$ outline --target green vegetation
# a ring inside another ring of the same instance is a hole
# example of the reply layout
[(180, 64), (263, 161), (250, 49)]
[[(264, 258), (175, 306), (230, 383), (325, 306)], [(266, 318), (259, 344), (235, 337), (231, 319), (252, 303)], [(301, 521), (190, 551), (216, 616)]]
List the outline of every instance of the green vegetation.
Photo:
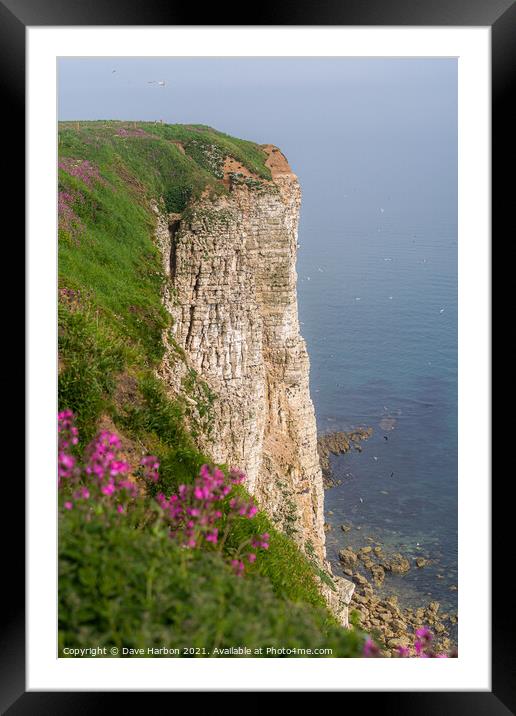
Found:
[(60, 361), (59, 384), (59, 402), (61, 407), (66, 406), (77, 415), (77, 425), (81, 439), (87, 442), (94, 436), (96, 424), (102, 412), (107, 409), (109, 399), (116, 387), (116, 375), (123, 369), (127, 353), (120, 338), (110, 338), (108, 331), (97, 325), (96, 317), (87, 312), (71, 311), (65, 305), (59, 304), (59, 325), (58, 340)]
[[(260, 513), (252, 520), (237, 520), (227, 540), (228, 551), (257, 531), (270, 533), (270, 549), (260, 554), (248, 575), (237, 577), (217, 552), (179, 549), (152, 518), (154, 497), (159, 491), (169, 497), (182, 484), (192, 483), (202, 464), (210, 460), (195, 445), (198, 429), (207, 435), (215, 395), (193, 370), (188, 373), (182, 385), (184, 396), (197, 401), (197, 427), (190, 405), (181, 395), (171, 400), (155, 373), (164, 352), (162, 337), (171, 320), (162, 306), (161, 293), (164, 279), (160, 254), (153, 240), (156, 218), (150, 202), (160, 211), (184, 211), (192, 198), (207, 190), (217, 195), (227, 191), (220, 180), (221, 158), (230, 155), (262, 179), (270, 178), (263, 152), (255, 143), (234, 139), (207, 127), (113, 122), (61, 123), (59, 131), (59, 407), (75, 413), (82, 447), (95, 435), (102, 419), (112, 422), (123, 439), (140, 453), (155, 454), (160, 462), (159, 481), (148, 486), (147, 512), (121, 521), (96, 514), (87, 522), (80, 510), (63, 511), (60, 522), (60, 646), (89, 646), (93, 643), (143, 647), (173, 643), (186, 646), (286, 646), (334, 648), (334, 656), (357, 655), (359, 635), (342, 631), (326, 609), (318, 589), (319, 573), (314, 560), (303, 554), (288, 536), (275, 530), (266, 515)], [(181, 349), (175, 350), (173, 360), (184, 360)], [(235, 490), (245, 496), (242, 486)]]
[[(270, 550), (260, 555), (259, 565), (261, 573), (269, 578), (276, 593), (289, 600), (296, 602), (303, 602), (323, 609), (325, 603), (320, 593), (311, 563), (288, 536), (274, 528), (269, 518), (261, 511), (252, 521), (238, 521), (234, 526), (228, 542), (229, 547), (239, 544), (251, 536), (252, 532), (266, 532), (270, 534)], [(334, 619), (327, 613), (328, 623), (335, 624)], [(241, 486), (239, 490), (243, 496), (248, 496), (245, 490)]]
[[(279, 599), (268, 578), (256, 573), (239, 579), (217, 553), (181, 549), (160, 529), (140, 529), (126, 518), (115, 526), (107, 527), (102, 515), (86, 523), (80, 513), (71, 511), (64, 515), (60, 539), (60, 588), (59, 611), (60, 627), (59, 648), (87, 648), (93, 645), (122, 648), (175, 647), (180, 649), (180, 656), (212, 656), (215, 648), (222, 649), (242, 645), (255, 649), (273, 647), (279, 648), (332, 649), (331, 656), (356, 656), (361, 646), (360, 632), (346, 633), (335, 625), (328, 624), (325, 610)], [(185, 647), (199, 652), (183, 654)]]
[(160, 464), (160, 481), (148, 487), (152, 495), (162, 492), (168, 496), (177, 490), (180, 484), (192, 482), (202, 464), (209, 462), (209, 458), (201, 454), (196, 448), (192, 437), (185, 425), (185, 408), (180, 399), (173, 401), (167, 397), (162, 383), (154, 376), (144, 371), (137, 382), (137, 399), (131, 396), (129, 400), (123, 401), (114, 412), (114, 423), (127, 436), (146, 446), (147, 450), (158, 457)]
[(170, 141), (178, 141), (182, 143), (187, 156), (191, 157), (201, 166), (216, 177), (221, 178), (224, 159), (227, 155), (242, 163), (245, 167), (258, 176), (264, 179), (271, 179), (270, 170), (265, 166), (266, 155), (255, 143), (235, 138), (203, 125), (177, 125), (141, 124), (148, 132)]

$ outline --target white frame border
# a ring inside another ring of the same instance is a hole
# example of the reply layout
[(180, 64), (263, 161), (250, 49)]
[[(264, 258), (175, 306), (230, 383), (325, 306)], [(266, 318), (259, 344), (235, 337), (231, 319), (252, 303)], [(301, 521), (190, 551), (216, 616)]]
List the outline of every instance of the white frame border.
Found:
[[(258, 690), (491, 690), (490, 565), (490, 391), (489, 387), (490, 303), (490, 28), (280, 27), (144, 27), (79, 27), (67, 28), (27, 27), (27, 154), (28, 384), (27, 563), (27, 690), (214, 690), (231, 688)], [(458, 57), (459, 173), (459, 578), (460, 657), (452, 660), (342, 659), (200, 659), (57, 659), (56, 612), (57, 554), (56, 505), (55, 481), (56, 333), (56, 195), (56, 58), (64, 56), (223, 56), (227, 57), (250, 56)]]

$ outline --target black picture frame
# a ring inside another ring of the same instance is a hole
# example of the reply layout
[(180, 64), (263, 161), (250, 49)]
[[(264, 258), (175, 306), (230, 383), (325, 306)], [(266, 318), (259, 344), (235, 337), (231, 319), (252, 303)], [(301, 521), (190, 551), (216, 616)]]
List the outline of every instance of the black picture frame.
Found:
[[(325, 0), (316, 4), (302, 2), (255, 6), (259, 19), (242, 14), (245, 5), (202, 6), (203, 25), (402, 26), (491, 26), (492, 43), (492, 235), (502, 236), (502, 231), (511, 225), (508, 214), (513, 204), (513, 183), (505, 180), (514, 152), (514, 122), (508, 108), (515, 88), (516, 44), (516, 3), (512, 0)], [(198, 7), (159, 0), (112, 0), (102, 2), (93, 0), (0, 0), (0, 84), (2, 96), (3, 164), (9, 178), (4, 191), (4, 205), (16, 219), (16, 246), (23, 251), (22, 235), (25, 212), (23, 187), (25, 182), (25, 31), (28, 26), (198, 25)], [(492, 692), (368, 692), (368, 706), (399, 714), (458, 714), (499, 716), (512, 713), (516, 705), (513, 645), (508, 637), (514, 625), (513, 592), (504, 585), (507, 555), (504, 546), (510, 544), (510, 504), (504, 499), (504, 486), (492, 481), (493, 514), (492, 523), (492, 564), (494, 588), (492, 598)], [(3, 551), (4, 598), (3, 617), (5, 621), (0, 638), (0, 705), (2, 712), (15, 716), (23, 714), (64, 714), (101, 712), (110, 708), (121, 709), (119, 693), (25, 692), (25, 622), (24, 533), (22, 509), (18, 506)], [(20, 465), (15, 465), (17, 480), (12, 479), (11, 468), (8, 463), (4, 468), (5, 483), (14, 493), (4, 498), (5, 512), (13, 512), (8, 505), (23, 505)], [(6, 332), (19, 333), (21, 320), (9, 316), (13, 303), (8, 304)], [(133, 708), (150, 696), (145, 692), (128, 694)], [(364, 694), (346, 693), (347, 709), (353, 696), (360, 698), (362, 706)]]

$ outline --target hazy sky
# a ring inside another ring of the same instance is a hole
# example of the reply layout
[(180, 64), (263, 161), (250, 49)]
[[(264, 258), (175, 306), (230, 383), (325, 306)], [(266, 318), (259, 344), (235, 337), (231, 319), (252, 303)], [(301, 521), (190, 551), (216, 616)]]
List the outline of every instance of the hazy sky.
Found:
[(59, 61), (59, 119), (92, 119), (163, 120), (170, 123), (204, 123), (235, 136), (280, 146), (303, 185), (303, 218), (311, 224), (336, 223), (344, 203), (351, 193), (355, 194), (354, 210), (359, 214), (390, 201), (392, 211), (444, 212), (448, 217), (456, 212), (457, 148), (457, 63), (455, 59), (284, 58), (208, 58), (190, 59), (162, 58), (66, 58)]

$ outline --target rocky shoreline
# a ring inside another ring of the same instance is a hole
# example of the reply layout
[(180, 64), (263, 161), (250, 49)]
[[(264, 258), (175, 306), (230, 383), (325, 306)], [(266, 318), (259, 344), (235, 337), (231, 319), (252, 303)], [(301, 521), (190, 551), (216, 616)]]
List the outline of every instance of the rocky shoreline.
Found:
[[(384, 598), (378, 593), (378, 589), (391, 574), (403, 574), (414, 568), (423, 569), (428, 561), (421, 557), (412, 559), (397, 552), (386, 553), (380, 543), (364, 545), (355, 551), (349, 547), (340, 550), (338, 554), (343, 572), (356, 585), (349, 607), (351, 616), (355, 612), (359, 625), (371, 634), (381, 649), (381, 655), (386, 657), (397, 656), (400, 648), (408, 649), (410, 655), (415, 655), (414, 641), (416, 629), (427, 627), (433, 632), (435, 648), (439, 651), (448, 652), (456, 646), (452, 633), (458, 620), (457, 614), (441, 612), (439, 602), (433, 601), (419, 608), (403, 608), (398, 602), (398, 596), (391, 596)], [(349, 531), (350, 525), (341, 525), (344, 532)]]
[[(436, 650), (447, 653), (456, 648), (456, 626), (458, 622), (457, 614), (442, 610), (438, 601), (431, 601), (420, 607), (405, 607), (399, 601), (399, 595), (385, 595), (392, 575), (403, 575), (414, 569), (420, 570), (430, 566), (431, 560), (421, 555), (405, 555), (390, 549), (385, 549), (383, 545), (369, 536), (362, 536), (369, 543), (358, 547), (355, 533), (349, 534), (354, 526), (350, 523), (340, 525), (341, 539), (337, 539), (338, 559), (344, 576), (354, 584), (354, 590), (348, 607), (352, 622), (354, 613), (358, 624), (371, 635), (380, 648), (382, 657), (398, 656), (400, 648), (408, 651), (411, 656), (416, 655), (414, 644), (416, 630), (427, 626), (434, 635), (433, 643)], [(330, 456), (344, 454), (352, 450), (363, 451), (360, 442), (369, 438), (373, 432), (372, 428), (359, 428), (349, 432), (333, 432), (320, 435), (317, 442), (325, 489), (342, 484), (332, 476)], [(332, 531), (332, 525), (325, 521), (325, 532)], [(456, 585), (451, 585), (450, 590), (457, 590)], [(338, 532), (333, 522), (334, 534)], [(354, 546), (345, 544), (349, 540)]]
[(333, 480), (330, 461), (330, 455), (337, 455), (344, 454), (353, 449), (360, 452), (362, 450), (360, 442), (369, 438), (373, 432), (372, 428), (358, 428), (348, 432), (339, 431), (327, 433), (318, 436), (317, 441), (317, 449), (323, 476), (323, 481), (325, 490), (341, 482)]

